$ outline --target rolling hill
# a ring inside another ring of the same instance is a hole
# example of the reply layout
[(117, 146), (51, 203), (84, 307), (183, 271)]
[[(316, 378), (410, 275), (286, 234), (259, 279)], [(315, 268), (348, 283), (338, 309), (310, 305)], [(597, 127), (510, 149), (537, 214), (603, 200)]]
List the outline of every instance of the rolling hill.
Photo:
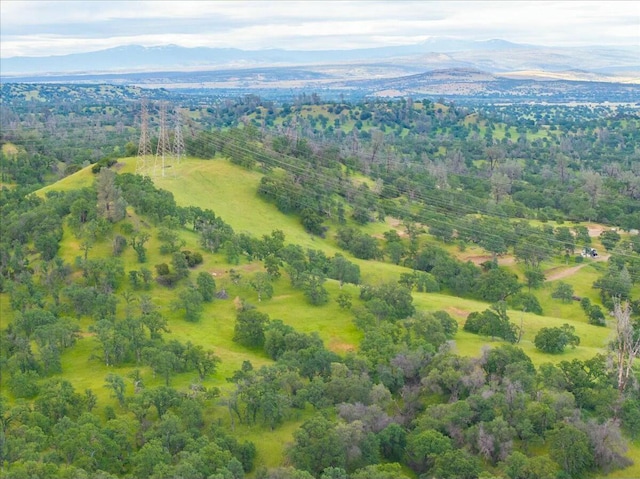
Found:
[[(236, 265), (230, 264), (223, 254), (203, 252), (204, 263), (193, 270), (192, 275), (204, 271), (214, 277), (219, 289), (224, 289), (229, 297), (206, 304), (199, 322), (185, 321), (174, 305), (177, 291), (154, 284), (148, 293), (167, 318), (170, 338), (213, 349), (221, 361), (216, 373), (202, 382), (207, 389), (219, 388), (221, 395), (208, 411), (208, 420), (234, 430), (238, 438), (254, 440), (258, 451), (256, 462), (257, 467), (275, 467), (282, 464), (287, 444), (293, 441), (295, 430), (312, 414), (307, 407), (279, 428), (231, 423), (226, 398), (234, 386), (227, 380), (249, 360), (256, 368), (274, 363), (262, 350), (248, 348), (234, 341), (234, 321), (241, 297), (252, 303), (261, 311), (304, 333), (317, 333), (329, 350), (343, 357), (359, 348), (364, 333), (355, 326), (351, 311), (341, 308), (334, 300), (341, 292), (351, 294), (355, 308), (361, 307), (358, 287), (351, 285), (340, 286), (331, 279), (325, 284), (332, 301), (320, 306), (310, 306), (300, 290), (292, 287), (285, 275), (273, 281), (274, 293), (272, 299), (260, 301), (248, 280), (264, 270), (261, 262), (243, 259)], [(211, 160), (187, 159), (175, 166), (168, 176), (152, 178), (155, 185), (172, 193), (178, 205), (211, 209), (238, 233), (246, 233), (258, 238), (277, 229), (284, 233), (286, 242), (321, 251), (330, 256), (340, 252), (360, 267), (363, 282), (377, 284), (396, 281), (410, 269), (384, 262), (359, 260), (339, 249), (334, 237), (336, 225), (332, 223), (325, 238), (313, 236), (304, 231), (297, 216), (281, 214), (275, 206), (262, 200), (256, 192), (262, 173), (242, 168), (219, 156)], [(509, 311), (513, 321), (519, 323), (524, 331), (520, 346), (538, 366), (544, 363), (588, 359), (605, 350), (610, 330), (587, 323), (577, 304), (558, 305), (549, 297), (553, 285), (551, 281), (539, 293), (548, 315)], [(88, 318), (82, 318), (80, 339), (62, 355), (62, 378), (69, 380), (78, 390), (93, 389), (101, 406), (119, 407), (104, 386), (104, 378), (111, 373), (127, 376), (139, 368), (147, 388), (160, 386), (163, 380), (147, 366), (108, 366), (94, 358), (98, 340)], [(413, 292), (414, 303), (418, 311), (445, 310), (462, 326), (469, 313), (486, 309), (490, 305), (480, 301), (455, 297), (449, 294)], [(580, 345), (559, 355), (543, 354), (534, 347), (533, 339), (540, 328), (557, 326), (564, 323), (573, 326), (582, 340)], [(153, 265), (168, 261), (168, 256), (159, 252), (158, 228), (130, 208), (124, 221), (150, 234), (147, 265)], [(452, 350), (466, 357), (478, 357), (486, 348), (500, 344), (483, 337), (459, 330), (452, 341)], [(95, 177), (87, 167), (39, 191), (41, 198), (54, 191), (70, 191), (91, 185)], [(598, 273), (596, 265), (590, 264), (563, 279), (571, 283), (577, 295), (592, 296), (591, 283)], [(59, 254), (68, 263), (77, 264), (81, 246), (78, 238), (65, 226)], [(112, 247), (110, 237), (123, 230), (116, 224), (104, 240), (97, 241), (89, 253), (90, 258), (110, 257)], [(404, 233), (396, 221), (366, 225), (365, 232), (378, 236), (391, 229)], [(194, 384), (193, 373), (176, 374), (171, 385), (185, 391)], [(195, 232), (182, 229), (179, 234), (187, 249), (200, 250), (199, 241)], [(136, 158), (120, 159), (113, 169), (120, 174), (135, 172)], [(125, 271), (140, 267), (135, 254), (130, 248), (122, 254)], [(13, 314), (7, 314), (7, 295), (2, 293), (2, 329), (6, 328)], [(452, 246), (446, 246), (451, 253), (460, 257), (486, 253), (478, 248), (463, 253)], [(139, 295), (123, 283), (116, 292), (122, 297)], [(425, 233), (421, 239), (424, 244), (445, 246)], [(521, 275), (523, 266), (511, 262), (506, 268)], [(563, 267), (556, 259), (544, 263), (544, 269)], [(126, 305), (124, 300), (118, 304), (118, 315), (124, 316)], [(237, 284), (232, 278), (232, 269), (245, 279)], [(623, 472), (632, 475), (640, 472), (637, 465)], [(633, 458), (638, 456), (637, 444), (631, 451)]]
[[(297, 217), (280, 213), (275, 206), (263, 200), (255, 193), (262, 174), (254, 171), (249, 171), (220, 158), (215, 160), (188, 159), (175, 167), (175, 172), (170, 176), (153, 178), (156, 185), (171, 192), (180, 206), (194, 206), (211, 209), (238, 232), (247, 232), (257, 237), (270, 234), (275, 228), (284, 232), (287, 243), (298, 244), (305, 248), (322, 250), (329, 256), (339, 252), (360, 266), (364, 282), (374, 283), (397, 279), (401, 273), (411, 271), (406, 268), (383, 262), (360, 260), (341, 250), (336, 245), (331, 228), (325, 239), (314, 236), (304, 231)], [(526, 334), (521, 345), (536, 362), (565, 360), (573, 357), (586, 359), (604, 348), (609, 336), (608, 330), (587, 324), (577, 305), (551, 307), (557, 316), (539, 316), (528, 313), (511, 312), (514, 318), (522, 318)], [(560, 356), (548, 356), (537, 351), (533, 344), (533, 338), (539, 329), (567, 321), (578, 329), (585, 340), (579, 347)], [(467, 300), (446, 295), (413, 292), (417, 303), (426, 309), (446, 309), (462, 324), (470, 312), (483, 310), (489, 305), (475, 300)], [(296, 318), (308, 317), (308, 313), (289, 308), (286, 299), (292, 292), (288, 289), (286, 294), (262, 305), (268, 312), (271, 308), (282, 313), (278, 316), (307, 331), (314, 331), (315, 323), (297, 322)], [(94, 179), (89, 167), (41, 190), (40, 194), (58, 190), (63, 191), (86, 186)], [(594, 296), (589, 279), (581, 281), (580, 277), (595, 278), (598, 272), (589, 265), (585, 270), (576, 270), (574, 279), (570, 276), (562, 279), (575, 285), (575, 295)], [(460, 351), (476, 356), (487, 343), (480, 338), (461, 332)], [(324, 339), (336, 342), (341, 336), (354, 337), (347, 320), (341, 327), (334, 330), (325, 326), (317, 329), (325, 332)], [(229, 267), (220, 256), (213, 256), (208, 267), (221, 273), (224, 279)], [(379, 234), (390, 229), (403, 230), (395, 222), (372, 225), (367, 231), (372, 234)], [(123, 159), (118, 168), (121, 173), (135, 171), (135, 158)], [(522, 266), (514, 263), (507, 267), (522, 276)], [(562, 263), (550, 262), (545, 264), (545, 269), (563, 267)], [(550, 298), (551, 282), (543, 293), (549, 297), (547, 304), (555, 304)], [(319, 321), (329, 321), (330, 317), (311, 313)], [(451, 252), (465, 258), (470, 252)], [(329, 316), (338, 313), (331, 307)], [(250, 271), (255, 269), (246, 264)]]

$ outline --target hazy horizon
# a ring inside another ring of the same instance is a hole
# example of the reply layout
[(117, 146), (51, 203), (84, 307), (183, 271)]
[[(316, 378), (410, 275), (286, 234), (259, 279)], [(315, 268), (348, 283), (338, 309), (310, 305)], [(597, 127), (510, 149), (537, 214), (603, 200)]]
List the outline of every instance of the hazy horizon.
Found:
[(153, 46), (176, 45), (184, 47), (236, 48), (244, 50), (343, 50), (419, 44), (433, 37), (477, 41), (500, 39), (509, 42), (561, 47), (596, 46), (640, 46), (640, 2), (458, 2), (375, 2), (371, 1), (327, 2), (274, 2), (270, 1), (210, 2), (28, 1), (4, 0), (0, 5), (0, 58), (47, 56), (89, 52), (130, 45)]

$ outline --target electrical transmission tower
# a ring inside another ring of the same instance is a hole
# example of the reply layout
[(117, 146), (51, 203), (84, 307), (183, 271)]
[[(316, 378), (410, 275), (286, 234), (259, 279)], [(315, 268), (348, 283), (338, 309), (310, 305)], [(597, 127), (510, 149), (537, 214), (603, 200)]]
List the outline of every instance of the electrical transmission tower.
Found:
[(169, 137), (167, 129), (166, 109), (166, 104), (162, 102), (160, 109), (160, 122), (157, 148), (154, 166), (154, 177), (157, 173), (157, 168), (161, 168), (161, 176), (164, 177), (166, 168), (170, 168), (172, 165), (172, 157), (169, 142)]
[(151, 145), (148, 128), (148, 119), (149, 121), (148, 109), (146, 100), (143, 100), (141, 104), (141, 132), (139, 141), (138, 154), (135, 172), (141, 175), (148, 175), (147, 157), (151, 155)]
[(173, 152), (176, 164), (178, 165), (181, 163), (181, 159), (185, 156), (185, 148), (181, 125), (181, 117), (180, 113), (178, 109), (176, 109), (175, 114), (175, 126), (174, 139)]

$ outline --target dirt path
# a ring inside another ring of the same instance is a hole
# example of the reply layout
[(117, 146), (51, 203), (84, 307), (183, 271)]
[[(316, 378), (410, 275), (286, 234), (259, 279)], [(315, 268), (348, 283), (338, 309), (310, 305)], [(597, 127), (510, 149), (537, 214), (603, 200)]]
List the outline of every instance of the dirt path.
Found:
[(594, 259), (585, 259), (584, 263), (568, 268), (559, 270), (563, 267), (555, 267), (545, 271), (546, 281), (552, 281), (562, 279), (571, 276), (581, 269), (589, 264), (589, 261), (605, 261), (609, 259), (610, 255), (601, 255)]
[(565, 269), (557, 271), (560, 267), (555, 267), (545, 272), (546, 281), (553, 281), (565, 278), (573, 275), (582, 268), (588, 264), (582, 264)]

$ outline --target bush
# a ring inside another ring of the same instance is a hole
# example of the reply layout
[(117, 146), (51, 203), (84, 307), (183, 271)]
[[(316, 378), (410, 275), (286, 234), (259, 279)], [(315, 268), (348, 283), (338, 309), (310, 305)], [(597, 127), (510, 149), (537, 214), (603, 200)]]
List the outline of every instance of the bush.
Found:
[(605, 316), (600, 306), (596, 305), (592, 305), (588, 312), (588, 323), (599, 326), (606, 326), (606, 321)]
[(517, 328), (510, 321), (506, 313), (506, 307), (504, 302), (494, 303), (491, 308), (481, 312), (473, 312), (469, 314), (463, 327), (464, 330), (475, 334), (487, 336), (491, 336), (493, 339), (497, 337), (513, 343), (517, 342)]
[(269, 323), (269, 316), (254, 309), (238, 312), (234, 332), (233, 341), (250, 348), (259, 348), (263, 347), (265, 339), (265, 328)]
[(186, 250), (184, 250), (180, 253), (182, 253), (184, 257), (187, 262), (189, 268), (192, 268), (202, 263), (203, 262), (203, 258), (201, 253), (197, 252), (193, 252)]
[(447, 339), (452, 339), (456, 334), (458, 329), (458, 325), (457, 321), (450, 316), (446, 311), (441, 310), (433, 312), (433, 315), (441, 324), (444, 330)]
[(436, 292), (440, 291), (440, 286), (438, 282), (434, 276), (429, 273), (421, 272), (416, 272), (415, 283), (416, 290), (419, 292)]
[(116, 234), (113, 240), (113, 252), (114, 256), (120, 256), (126, 248), (128, 244), (128, 242), (126, 238), (121, 235)]
[(556, 285), (556, 287), (552, 293), (552, 298), (559, 299), (565, 303), (572, 303), (574, 291), (572, 286), (561, 281)]
[(575, 334), (575, 328), (565, 323), (562, 327), (542, 328), (535, 337), (534, 343), (537, 349), (547, 353), (554, 354), (562, 353), (567, 345), (570, 345), (574, 348), (580, 344), (580, 338)]
[(622, 404), (621, 411), (622, 426), (631, 437), (635, 439), (640, 438), (640, 399), (634, 399), (630, 397), (626, 399)]
[(538, 315), (542, 315), (543, 311), (541, 306), (536, 296), (530, 293), (522, 292), (508, 298), (507, 301), (510, 307), (514, 309), (533, 313)]
[(613, 230), (608, 230), (601, 233), (599, 237), (602, 244), (608, 252), (609, 251), (613, 250), (619, 241), (621, 240), (621, 236), (617, 232)]
[(117, 163), (117, 160), (113, 158), (104, 158), (95, 163), (92, 167), (92, 173), (94, 174), (98, 174), (102, 168), (108, 168), (112, 166)]
[(24, 373), (19, 371), (12, 375), (12, 376), (8, 382), (9, 388), (16, 398), (24, 398), (29, 399), (37, 396), (40, 390), (37, 381), (39, 378), (38, 374), (32, 370), (28, 370)]
[(165, 276), (170, 274), (169, 266), (165, 263), (155, 265), (155, 268), (158, 276)]
[(155, 280), (161, 285), (170, 288), (174, 287), (179, 280), (180, 279), (176, 274), (170, 273), (165, 275), (159, 276)]

